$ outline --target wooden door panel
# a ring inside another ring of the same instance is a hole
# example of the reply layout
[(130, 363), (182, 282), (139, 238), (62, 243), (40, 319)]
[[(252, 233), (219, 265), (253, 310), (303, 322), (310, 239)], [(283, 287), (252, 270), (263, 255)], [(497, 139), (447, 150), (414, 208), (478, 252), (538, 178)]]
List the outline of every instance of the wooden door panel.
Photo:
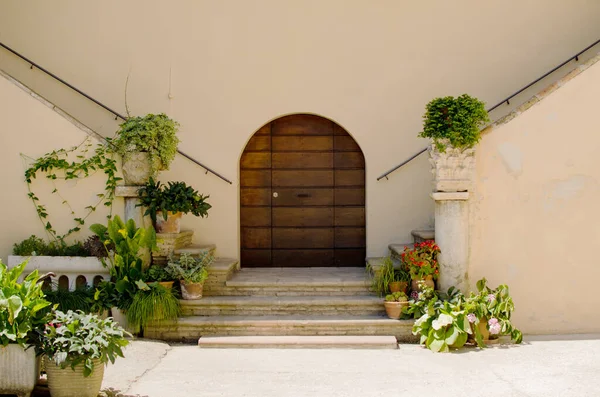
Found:
[(365, 181), (365, 177), (364, 170), (335, 170), (335, 186), (364, 186)]
[(240, 215), (241, 219), (241, 227), (260, 227), (271, 226), (271, 207), (241, 207)]
[(240, 200), (242, 206), (271, 206), (271, 188), (241, 188), (240, 193)]
[(272, 136), (272, 148), (273, 152), (284, 151), (290, 151), (294, 152), (303, 151), (331, 151), (333, 148), (333, 136)]
[(254, 227), (242, 227), (241, 238), (242, 248), (256, 249), (258, 248), (267, 249), (271, 249), (271, 228), (269, 227), (260, 228)]
[(294, 115), (290, 116), (284, 117), (273, 122), (272, 133), (274, 135), (333, 135), (333, 124), (331, 121), (318, 116), (310, 115)]
[(263, 170), (259, 171), (251, 170), (242, 170), (240, 173), (240, 185), (243, 187), (271, 187), (271, 170)]
[(364, 169), (365, 166), (363, 153), (359, 152), (336, 152), (334, 155), (334, 159), (335, 169), (354, 168), (359, 168)]
[(295, 186), (300, 187), (316, 187), (321, 186), (326, 187), (333, 186), (334, 179), (334, 175), (333, 171), (319, 170), (313, 170), (301, 171), (295, 170), (291, 171), (279, 170), (272, 170), (272, 176), (273, 192), (275, 192), (277, 187), (291, 187)]
[(272, 247), (276, 249), (321, 249), (319, 248), (331, 249), (334, 245), (334, 228), (274, 228), (272, 232)]
[(299, 208), (295, 207), (274, 207), (272, 210), (272, 218), (273, 226), (278, 227), (325, 227), (334, 225), (333, 216), (333, 207), (303, 207)]
[(339, 227), (335, 229), (335, 248), (361, 248), (365, 247), (365, 228), (361, 227)]
[(355, 267), (364, 267), (366, 264), (366, 248), (358, 248), (356, 249), (335, 249), (335, 254), (334, 265), (340, 267), (348, 266)]
[(271, 266), (271, 249), (241, 249), (241, 262), (244, 267), (267, 267)]
[(267, 152), (245, 152), (242, 156), (240, 161), (241, 165), (244, 169), (257, 169), (271, 168), (271, 153)]
[(273, 266), (278, 267), (325, 267), (334, 265), (334, 249), (310, 250), (306, 249), (300, 250), (287, 249), (285, 250), (273, 250), (272, 255)]
[(364, 188), (336, 188), (334, 194), (335, 200), (335, 204), (339, 206), (355, 205), (356, 206), (360, 205), (363, 206), (365, 205), (365, 192)]
[(360, 148), (356, 142), (351, 136), (347, 135), (343, 136), (337, 134), (334, 138), (334, 151), (352, 151), (361, 152)]
[(302, 169), (309, 168), (324, 168), (331, 169), (333, 166), (333, 153), (329, 152), (303, 152), (299, 153), (291, 152), (281, 152), (277, 153), (273, 153), (272, 162), (274, 169), (287, 169), (291, 168), (295, 169), (302, 168)]
[(245, 149), (246, 152), (253, 151), (271, 151), (271, 137), (267, 135), (268, 136), (262, 135), (254, 135), (249, 141)]
[(365, 207), (335, 207), (335, 226), (365, 226)]
[(278, 195), (278, 197), (272, 199), (272, 203), (273, 207), (286, 206), (332, 206), (334, 203), (334, 190), (330, 188), (313, 189), (307, 188), (285, 188), (277, 187), (276, 191)]

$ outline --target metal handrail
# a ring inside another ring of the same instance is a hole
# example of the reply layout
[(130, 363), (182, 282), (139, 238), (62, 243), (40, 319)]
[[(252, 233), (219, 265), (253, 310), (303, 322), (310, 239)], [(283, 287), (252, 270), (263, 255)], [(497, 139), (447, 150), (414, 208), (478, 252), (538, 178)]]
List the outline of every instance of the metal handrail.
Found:
[[(44, 68), (35, 62), (24, 56), (1, 42), (0, 41), (0, 46), (30, 64), (30, 69), (36, 68), (41, 71), (50, 76), (61, 83), (111, 113), (115, 116), (115, 120), (120, 119), (125, 120), (128, 118), (108, 107), (72, 85), (67, 82), (53, 73)], [(210, 173), (218, 177), (227, 183), (232, 184), (230, 180), (226, 178), (210, 168), (206, 166), (187, 154), (178, 149), (176, 152), (206, 170), (206, 173)]]
[[(600, 39), (599, 39), (560, 64), (525, 86), (512, 94), (487, 110), (487, 112), (491, 112), (500, 106), (505, 103), (509, 105), (511, 99), (529, 88), (573, 60), (579, 61), (579, 56), (600, 43)], [(414, 159), (427, 151), (429, 147), (426, 147), (413, 155), (409, 158), (380, 176), (376, 179), (378, 181), (384, 178), (389, 179), (388, 175), (410, 162)]]

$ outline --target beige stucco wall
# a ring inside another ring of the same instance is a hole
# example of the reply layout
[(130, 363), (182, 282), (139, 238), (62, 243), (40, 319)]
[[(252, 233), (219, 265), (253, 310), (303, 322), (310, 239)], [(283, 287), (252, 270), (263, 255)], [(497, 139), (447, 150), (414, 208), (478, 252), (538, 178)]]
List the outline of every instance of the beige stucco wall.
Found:
[[(34, 234), (40, 237), (45, 237), (44, 228), (37, 216), (33, 204), (27, 197), (27, 186), (24, 179), (25, 170), (31, 162), (28, 158), (36, 158), (55, 149), (70, 148), (83, 142), (89, 135), (75, 124), (56, 112), (43, 99), (37, 98), (4, 76), (0, 74), (0, 133), (2, 145), (0, 145), (0, 178), (2, 182), (2, 206), (0, 236), (0, 258), (7, 264), (7, 256), (12, 253), (12, 245)], [(82, 217), (85, 213), (84, 207), (95, 204), (98, 199), (95, 195), (102, 192), (105, 180), (102, 174), (96, 173), (85, 179), (63, 183), (57, 180), (56, 185), (63, 198), (68, 200), (77, 215), (71, 215), (69, 209), (62, 204), (62, 198), (50, 193), (55, 187), (40, 173), (32, 184), (33, 191), (40, 197), (40, 203), (47, 207), (49, 215), (48, 219), (58, 233), (62, 234), (74, 226), (73, 217), (77, 216)], [(102, 206), (89, 217), (83, 231), (77, 238), (82, 239), (91, 233), (87, 230), (88, 225), (98, 222), (105, 223), (108, 209)], [(117, 213), (123, 213), (122, 203), (116, 202), (113, 210)], [(98, 140), (92, 139), (95, 144)]]
[[(251, 1), (108, 1), (98, 2), (29, 0), (0, 2), (0, 39), (109, 106), (124, 113), (125, 78), (130, 75), (127, 100), (133, 115), (164, 111), (181, 123), (182, 150), (234, 181), (230, 186), (179, 156), (163, 180), (184, 180), (211, 196), (212, 209), (208, 219), (184, 218), (184, 226), (196, 229), (196, 241), (216, 243), (219, 255), (239, 257), (239, 158), (247, 140), (262, 125), (284, 114), (307, 112), (331, 118), (355, 137), (366, 157), (368, 256), (386, 255), (388, 243), (410, 241), (410, 230), (433, 225), (429, 164), (424, 155), (379, 183), (375, 178), (425, 146), (417, 136), (425, 103), (433, 97), (467, 92), (494, 104), (600, 36), (600, 2), (586, 0), (426, 1), (269, 0)], [(116, 125), (111, 116), (0, 49), (0, 67), (104, 135), (112, 135)], [(64, 141), (44, 137), (30, 153), (41, 153), (60, 146)], [(21, 222), (15, 235), (26, 235), (38, 230), (36, 222)], [(8, 190), (23, 190), (18, 172), (9, 178)], [(18, 150), (11, 147), (11, 159)]]
[(600, 94), (600, 62), (595, 64), (575, 77), (509, 122), (495, 127), (484, 136), (477, 150), (477, 179), (476, 190), (471, 200), (471, 254), (470, 275), (472, 283), (484, 276), (494, 285), (505, 282), (510, 286), (517, 309), (514, 322), (528, 333), (600, 332), (600, 320), (594, 315), (600, 305), (600, 297), (597, 292), (597, 281), (600, 277), (600, 268), (596, 251), (600, 244), (600, 214), (597, 209), (600, 201), (600, 162), (598, 156), (600, 145), (597, 117)]

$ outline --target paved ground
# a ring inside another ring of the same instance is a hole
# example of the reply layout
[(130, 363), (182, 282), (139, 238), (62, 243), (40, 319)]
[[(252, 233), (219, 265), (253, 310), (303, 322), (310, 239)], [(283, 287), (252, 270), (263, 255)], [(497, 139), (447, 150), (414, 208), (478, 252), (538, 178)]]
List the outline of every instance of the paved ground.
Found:
[(356, 396), (483, 396), (487, 397), (532, 396), (600, 396), (600, 335), (581, 335), (568, 338), (548, 337), (526, 338), (526, 342), (519, 346), (500, 346), (483, 350), (471, 348), (448, 354), (435, 354), (416, 345), (403, 345), (397, 350), (341, 350), (201, 349), (195, 346), (168, 345), (156, 342), (134, 341), (126, 351), (126, 358), (107, 368), (103, 387), (113, 387), (132, 395), (140, 394), (151, 397), (226, 396), (286, 397), (291, 396), (347, 397)]

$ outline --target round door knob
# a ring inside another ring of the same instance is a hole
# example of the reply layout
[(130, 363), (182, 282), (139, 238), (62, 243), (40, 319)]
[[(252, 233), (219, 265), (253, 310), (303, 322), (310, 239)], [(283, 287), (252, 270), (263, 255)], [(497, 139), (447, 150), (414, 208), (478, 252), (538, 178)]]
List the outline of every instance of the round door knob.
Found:
[(278, 192), (273, 192), (273, 197), (276, 198), (278, 197)]

